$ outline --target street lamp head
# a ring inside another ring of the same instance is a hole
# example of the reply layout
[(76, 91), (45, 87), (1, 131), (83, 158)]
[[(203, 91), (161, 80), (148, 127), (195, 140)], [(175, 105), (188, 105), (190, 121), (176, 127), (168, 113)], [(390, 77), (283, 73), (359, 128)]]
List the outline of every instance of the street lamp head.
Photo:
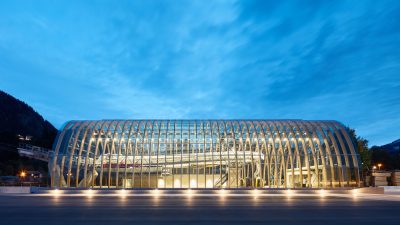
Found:
[(376, 169), (378, 167), (374, 166), (373, 165), (373, 169)]
[(26, 175), (26, 174), (23, 170), (20, 174), (21, 177), (25, 177)]
[(378, 164), (378, 167), (381, 167), (382, 165), (383, 164)]

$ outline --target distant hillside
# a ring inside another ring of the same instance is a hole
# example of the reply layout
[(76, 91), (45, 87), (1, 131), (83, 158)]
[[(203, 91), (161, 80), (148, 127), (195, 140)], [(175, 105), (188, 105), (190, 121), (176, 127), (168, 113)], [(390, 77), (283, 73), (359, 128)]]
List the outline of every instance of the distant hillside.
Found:
[(394, 141), (391, 143), (384, 145), (383, 145), (379, 147), (391, 153), (395, 153), (400, 151), (400, 139), (397, 139), (399, 140)]
[(54, 139), (57, 133), (57, 129), (40, 115), (31, 107), (25, 103), (2, 91), (0, 91), (0, 142), (10, 144), (18, 144), (18, 139), (17, 135), (32, 136), (32, 143), (47, 148), (51, 148)]
[(384, 169), (388, 170), (399, 169), (400, 169), (400, 139), (395, 141), (391, 143), (380, 146), (372, 146), (370, 149), (372, 153), (372, 163), (373, 165), (382, 164)]
[[(27, 104), (0, 90), (0, 176), (9, 175), (15, 175), (23, 170), (33, 170), (42, 172), (45, 176), (47, 172), (47, 163), (41, 161), (20, 157), (17, 152), (18, 143), (22, 141), (35, 145), (47, 148), (51, 148), (55, 137), (57, 133), (57, 129), (47, 121)], [(20, 140), (20, 138), (29, 136), (28, 140)]]

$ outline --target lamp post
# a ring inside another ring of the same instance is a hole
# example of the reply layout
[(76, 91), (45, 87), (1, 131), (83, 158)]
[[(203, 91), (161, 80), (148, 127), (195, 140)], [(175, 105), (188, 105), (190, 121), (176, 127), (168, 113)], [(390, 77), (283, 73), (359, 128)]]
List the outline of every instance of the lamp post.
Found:
[(382, 165), (382, 164), (379, 163), (378, 166), (378, 170), (380, 170)]
[(22, 180), (23, 182), (26, 175), (26, 172), (22, 171), (21, 171), (20, 175), (21, 179), (21, 186), (22, 184)]

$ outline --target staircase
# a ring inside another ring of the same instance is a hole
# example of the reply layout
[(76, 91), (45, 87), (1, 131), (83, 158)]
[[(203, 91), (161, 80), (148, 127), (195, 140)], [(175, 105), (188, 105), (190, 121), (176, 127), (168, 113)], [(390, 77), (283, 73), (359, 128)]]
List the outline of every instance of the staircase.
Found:
[(223, 174), (221, 179), (221, 176), (220, 179), (219, 178), (215, 184), (215, 187), (221, 187), (227, 182), (228, 178), (228, 174)]

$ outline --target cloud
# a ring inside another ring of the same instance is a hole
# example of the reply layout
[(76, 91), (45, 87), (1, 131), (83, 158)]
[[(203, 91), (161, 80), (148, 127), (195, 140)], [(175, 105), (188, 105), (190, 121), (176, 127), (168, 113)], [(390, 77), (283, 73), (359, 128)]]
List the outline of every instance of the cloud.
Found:
[(277, 1), (218, 1), (206, 3), (202, 1), (145, 1), (139, 2), (125, 1), (90, 4), (82, 2), (64, 3), (58, 2), (36, 1), (20, 7), (14, 2), (0, 4), (0, 87), (29, 103), (58, 127), (67, 120), (75, 119), (130, 118), (265, 118), (336, 119), (356, 129), (359, 135), (366, 137), (373, 144), (383, 144), (398, 138), (393, 121), (397, 121), (400, 110), (399, 78), (400, 64), (399, 42), (400, 34), (399, 23), (400, 5), (397, 1), (328, 2), (308, 1), (281, 2)]

